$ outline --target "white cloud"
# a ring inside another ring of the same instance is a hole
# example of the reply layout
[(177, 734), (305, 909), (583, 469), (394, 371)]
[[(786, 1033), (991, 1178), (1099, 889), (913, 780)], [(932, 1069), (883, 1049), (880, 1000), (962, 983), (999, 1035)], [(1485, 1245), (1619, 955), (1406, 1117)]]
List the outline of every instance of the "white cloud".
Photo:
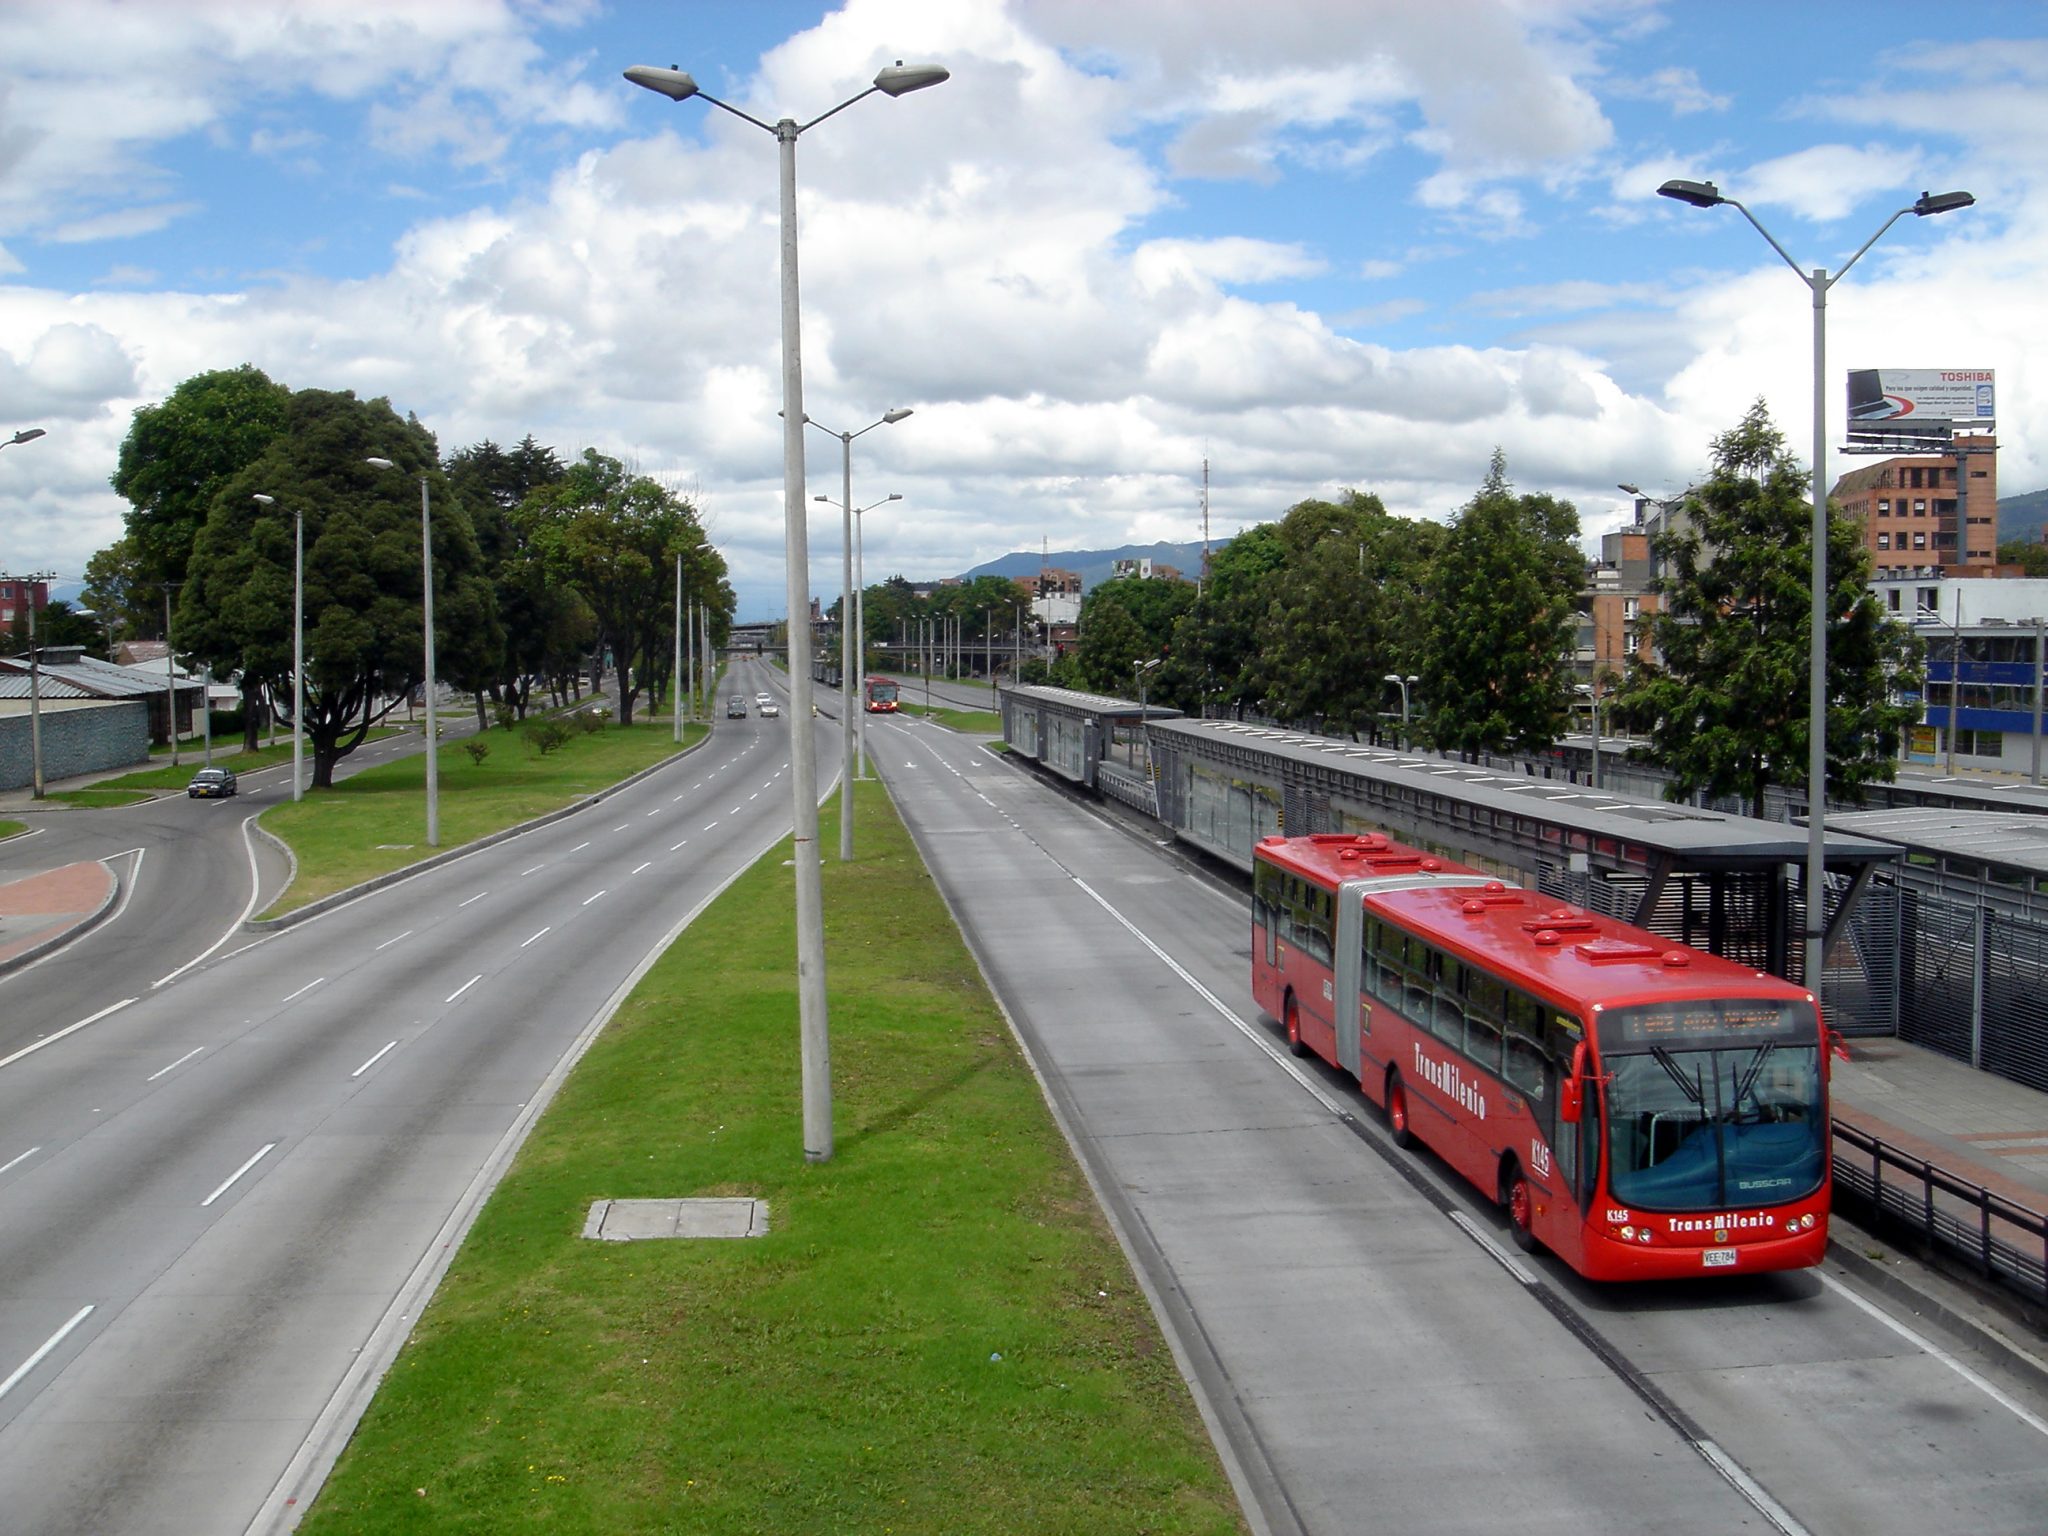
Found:
[(1618, 98), (1647, 100), (1665, 103), (1674, 115), (1681, 117), (1707, 111), (1718, 112), (1726, 111), (1733, 101), (1729, 95), (1708, 90), (1700, 81), (1695, 71), (1687, 68), (1667, 67), (1640, 77), (1621, 76), (1609, 81), (1604, 88), (1608, 94)]

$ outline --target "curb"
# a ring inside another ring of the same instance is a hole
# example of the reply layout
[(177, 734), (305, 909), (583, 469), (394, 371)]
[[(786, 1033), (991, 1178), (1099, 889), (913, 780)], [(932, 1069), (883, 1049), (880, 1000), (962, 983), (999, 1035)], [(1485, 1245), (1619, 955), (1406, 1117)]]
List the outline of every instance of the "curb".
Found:
[[(703, 739), (614, 784), (559, 809), (375, 877), (356, 886), (324, 897), (276, 918), (250, 920), (243, 925), (245, 931), (267, 935), (281, 932), (370, 894), (573, 815), (598, 804), (692, 754), (710, 739), (709, 732)], [(283, 843), (256, 823), (257, 832), (290, 853)], [(291, 867), (295, 878), (296, 860)]]
[[(1938, 1291), (1939, 1272), (1926, 1267), (1923, 1260), (1899, 1256), (1883, 1239), (1838, 1216), (1831, 1219), (1831, 1234), (1837, 1226), (1852, 1226), (1865, 1243), (1882, 1247), (1885, 1257), (1877, 1259), (1831, 1235), (1826, 1254), (1828, 1261), (1873, 1290), (1910, 1308), (1915, 1316), (1966, 1343), (1985, 1358), (2027, 1381), (2034, 1390), (2048, 1393), (2048, 1362), (2005, 1334), (1982, 1317), (1974, 1316)], [(1962, 1298), (1976, 1300), (1975, 1294), (1959, 1284), (1955, 1288)]]
[(0, 976), (24, 967), (50, 951), (96, 927), (106, 916), (121, 894), (122, 888), (120, 876), (107, 865), (105, 860), (96, 860), (111, 876), (110, 888), (96, 909), (75, 923), (50, 934), (19, 953), (0, 961)]

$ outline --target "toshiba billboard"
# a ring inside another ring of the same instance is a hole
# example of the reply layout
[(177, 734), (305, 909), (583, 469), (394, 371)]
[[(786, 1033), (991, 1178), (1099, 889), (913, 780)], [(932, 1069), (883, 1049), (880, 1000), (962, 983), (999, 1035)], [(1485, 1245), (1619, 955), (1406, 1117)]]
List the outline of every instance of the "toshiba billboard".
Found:
[(1848, 373), (1848, 422), (1851, 437), (1949, 436), (1957, 426), (1988, 430), (1995, 424), (1994, 370), (1985, 369), (1861, 369)]

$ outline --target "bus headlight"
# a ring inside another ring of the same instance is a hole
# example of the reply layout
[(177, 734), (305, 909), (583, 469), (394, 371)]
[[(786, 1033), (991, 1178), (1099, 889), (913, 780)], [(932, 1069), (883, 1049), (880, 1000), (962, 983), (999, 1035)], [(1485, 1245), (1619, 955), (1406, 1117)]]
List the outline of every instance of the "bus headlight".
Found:
[(1619, 1234), (1624, 1241), (1631, 1241), (1635, 1239), (1635, 1229), (1631, 1226), (1622, 1226)]

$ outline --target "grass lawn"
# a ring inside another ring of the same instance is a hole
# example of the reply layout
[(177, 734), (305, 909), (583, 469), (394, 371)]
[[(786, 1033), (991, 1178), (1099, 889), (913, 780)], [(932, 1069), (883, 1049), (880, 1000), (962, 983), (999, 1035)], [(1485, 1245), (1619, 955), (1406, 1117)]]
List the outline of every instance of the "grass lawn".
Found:
[(899, 711), (924, 717), (964, 734), (996, 736), (1001, 734), (1002, 724), (1000, 715), (994, 711), (966, 710), (935, 705), (927, 709), (921, 702), (913, 702), (907, 692), (899, 698)]
[[(392, 1532), (720, 1533), (1241, 1533), (1236, 1503), (1154, 1319), (932, 883), (877, 781), (858, 785), (864, 856), (823, 866), (838, 1146), (833, 1162), (809, 1166), (802, 1154), (789, 844), (754, 866), (651, 970), (566, 1083), (484, 1210), (301, 1529), (305, 1536)], [(771, 1202), (771, 1233), (753, 1240), (605, 1243), (578, 1236), (594, 1199), (737, 1194)], [(830, 806), (820, 840), (837, 839)]]
[(20, 834), (28, 830), (27, 825), (18, 821), (6, 820), (0, 820), (0, 841)]
[[(489, 747), (481, 763), (471, 759), (466, 742), (445, 742), (440, 749), (438, 781), (439, 850), (425, 842), (425, 754), (396, 759), (265, 811), (261, 825), (292, 847), (299, 871), (289, 891), (265, 916), (275, 916), (364, 881), (568, 805), (676, 753), (672, 723), (666, 720), (623, 728), (613, 723), (594, 733), (573, 732), (560, 749), (543, 756), (520, 732), (494, 729), (469, 739)], [(684, 745), (700, 740), (707, 728), (685, 723)]]
[(49, 792), (46, 799), (84, 808), (112, 808), (142, 803), (156, 797), (146, 790), (114, 788), (109, 781), (83, 789)]

